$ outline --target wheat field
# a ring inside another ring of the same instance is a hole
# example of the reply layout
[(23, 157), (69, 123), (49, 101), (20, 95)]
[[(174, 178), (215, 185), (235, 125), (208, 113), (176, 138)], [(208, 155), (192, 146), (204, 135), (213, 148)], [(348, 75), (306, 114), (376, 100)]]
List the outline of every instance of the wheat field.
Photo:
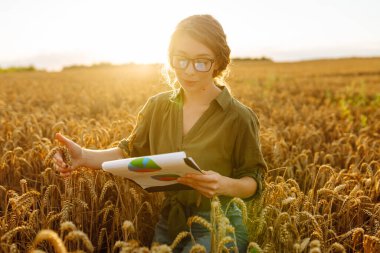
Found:
[[(247, 204), (237, 198), (232, 200), (242, 208), (244, 218), (249, 229), (249, 252), (380, 252), (380, 58), (353, 58), (349, 59), (319, 60), (291, 63), (275, 63), (267, 61), (233, 61), (228, 79), (233, 95), (256, 112), (261, 124), (260, 136), (263, 154), (269, 168), (262, 197)], [(146, 193), (131, 181), (100, 171), (94, 171), (82, 168), (66, 179), (59, 177), (49, 162), (44, 162), (51, 150), (59, 144), (54, 139), (55, 132), (61, 132), (86, 148), (97, 149), (115, 147), (119, 140), (129, 135), (135, 123), (137, 113), (148, 97), (169, 88), (161, 78), (161, 65), (128, 65), (120, 66), (102, 66), (90, 68), (70, 68), (58, 73), (38, 72), (0, 73), (0, 252), (171, 252), (182, 238), (191, 237), (191, 232), (181, 232), (171, 245), (150, 245), (163, 198), (163, 193)], [(199, 217), (191, 217), (187, 224), (198, 223), (211, 230), (213, 252), (228, 252), (227, 245), (234, 242), (234, 229), (221, 211), (217, 196), (212, 201), (212, 221), (208, 222)], [(203, 246), (195, 244), (191, 252), (205, 252)]]

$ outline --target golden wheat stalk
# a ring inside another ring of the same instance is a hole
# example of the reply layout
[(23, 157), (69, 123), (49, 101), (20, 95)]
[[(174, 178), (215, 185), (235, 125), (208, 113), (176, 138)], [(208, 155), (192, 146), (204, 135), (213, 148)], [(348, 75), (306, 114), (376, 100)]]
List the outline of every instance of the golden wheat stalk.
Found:
[(204, 246), (199, 244), (194, 244), (196, 245), (193, 245), (189, 252), (190, 253), (205, 253), (207, 252), (205, 247)]
[(191, 236), (191, 233), (187, 231), (183, 231), (179, 233), (178, 234), (170, 246), (171, 250), (172, 249), (176, 248), (181, 241), (188, 236)]
[(169, 245), (164, 244), (162, 245), (160, 245), (152, 246), (150, 252), (153, 253), (171, 253), (172, 251), (171, 247), (167, 246)]
[(199, 216), (192, 216), (188, 218), (187, 223), (188, 227), (191, 228), (192, 223), (197, 223), (208, 229), (210, 231), (212, 231), (212, 225), (205, 219)]
[(248, 245), (247, 252), (249, 252), (262, 253), (263, 251), (259, 245), (255, 242), (251, 241)]
[(1, 241), (7, 241), (9, 244), (11, 240), (17, 233), (24, 233), (28, 232), (33, 231), (32, 227), (28, 226), (19, 226), (12, 229), (7, 232), (1, 237)]
[(67, 234), (64, 239), (64, 244), (65, 244), (69, 241), (82, 241), (88, 251), (92, 252), (94, 251), (94, 247), (88, 237), (84, 232), (79, 230), (74, 230), (76, 231), (72, 231)]
[(31, 249), (34, 250), (40, 242), (45, 241), (45, 240), (49, 242), (53, 245), (55, 252), (60, 253), (67, 253), (67, 251), (61, 239), (57, 234), (57, 233), (51, 230), (41, 230), (37, 235), (33, 241)]
[(69, 232), (77, 230), (77, 228), (73, 222), (71, 221), (65, 221), (60, 224), (60, 229), (61, 235), (60, 233), (61, 238), (65, 237), (63, 236), (66, 231), (70, 231)]
[(127, 241), (130, 234), (135, 232), (135, 230), (134, 226), (132, 222), (128, 220), (125, 220), (123, 223), (122, 227), (124, 240)]
[(54, 156), (57, 152), (61, 153), (62, 155), (63, 160), (67, 165), (72, 166), (72, 159), (69, 151), (66, 146), (57, 146), (59, 147), (54, 147), (46, 156), (44, 162), (45, 166), (48, 166), (51, 162)]
[(217, 246), (217, 252), (222, 252), (224, 247), (225, 247), (225, 244), (230, 243), (234, 243), (235, 245), (235, 252), (238, 253), (237, 251), (236, 244), (235, 240), (231, 237), (229, 236), (225, 236), (227, 237), (222, 238), (219, 242)]

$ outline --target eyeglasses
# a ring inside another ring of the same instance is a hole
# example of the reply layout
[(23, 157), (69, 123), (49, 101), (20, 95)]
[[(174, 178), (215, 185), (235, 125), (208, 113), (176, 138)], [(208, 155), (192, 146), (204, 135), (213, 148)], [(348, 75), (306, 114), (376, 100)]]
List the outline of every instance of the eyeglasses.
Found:
[(171, 66), (176, 69), (180, 69), (183, 70), (187, 68), (190, 61), (192, 64), (194, 69), (199, 72), (207, 72), (211, 70), (212, 65), (215, 61), (214, 59), (202, 58), (197, 58), (193, 59), (182, 56), (176, 55), (175, 55), (171, 57)]

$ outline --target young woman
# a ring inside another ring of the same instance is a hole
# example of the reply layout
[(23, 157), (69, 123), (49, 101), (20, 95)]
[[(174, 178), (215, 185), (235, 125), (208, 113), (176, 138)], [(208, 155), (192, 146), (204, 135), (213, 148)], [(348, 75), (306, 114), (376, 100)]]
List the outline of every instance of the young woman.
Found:
[[(131, 135), (126, 139), (120, 141), (118, 147), (105, 150), (93, 150), (85, 149), (58, 133), (55, 137), (69, 148), (73, 158), (73, 166), (69, 168), (63, 161), (61, 155), (57, 153), (55, 157), (57, 170), (64, 176), (68, 176), (76, 167), (83, 166), (100, 170), (103, 161), (181, 151), (185, 151), (187, 155), (193, 158), (206, 175), (189, 174), (178, 179), (179, 183), (189, 186), (194, 190), (167, 191), (163, 206), (153, 241), (170, 244), (178, 233), (187, 229), (186, 222), (188, 217), (195, 215), (210, 219), (210, 198), (217, 195), (224, 206), (233, 196), (247, 200), (260, 195), (264, 176), (267, 168), (261, 152), (259, 137), (259, 122), (254, 112), (231, 96), (223, 81), (223, 75), (230, 61), (230, 49), (227, 43), (225, 34), (219, 22), (210, 15), (195, 15), (182, 20), (177, 26), (170, 40), (168, 55), (174, 79), (172, 84), (180, 86), (171, 91), (158, 94), (150, 98), (139, 113), (137, 123)], [(235, 231), (239, 252), (245, 252), (248, 244), (247, 230), (242, 221), (241, 211), (235, 206), (227, 213), (231, 223), (235, 227)], [(193, 225), (192, 233), (196, 241), (210, 250), (210, 233), (200, 226)], [(185, 240), (176, 248), (177, 252), (188, 252), (192, 245), (192, 240)]]

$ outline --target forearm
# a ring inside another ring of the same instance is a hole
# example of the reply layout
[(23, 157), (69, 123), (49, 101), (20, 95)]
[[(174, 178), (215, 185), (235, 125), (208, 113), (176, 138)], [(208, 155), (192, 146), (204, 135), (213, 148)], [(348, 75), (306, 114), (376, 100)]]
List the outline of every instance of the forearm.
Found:
[(250, 177), (243, 177), (239, 179), (236, 179), (228, 177), (224, 177), (223, 192), (220, 194), (226, 196), (243, 198), (247, 198), (251, 196), (256, 193), (258, 185), (257, 184), (256, 180)]
[(87, 149), (83, 148), (82, 150), (83, 166), (88, 168), (95, 169), (99, 169), (103, 168), (101, 166), (103, 162), (113, 160), (122, 159), (123, 157), (122, 151), (117, 147), (108, 149), (100, 150), (95, 150)]

